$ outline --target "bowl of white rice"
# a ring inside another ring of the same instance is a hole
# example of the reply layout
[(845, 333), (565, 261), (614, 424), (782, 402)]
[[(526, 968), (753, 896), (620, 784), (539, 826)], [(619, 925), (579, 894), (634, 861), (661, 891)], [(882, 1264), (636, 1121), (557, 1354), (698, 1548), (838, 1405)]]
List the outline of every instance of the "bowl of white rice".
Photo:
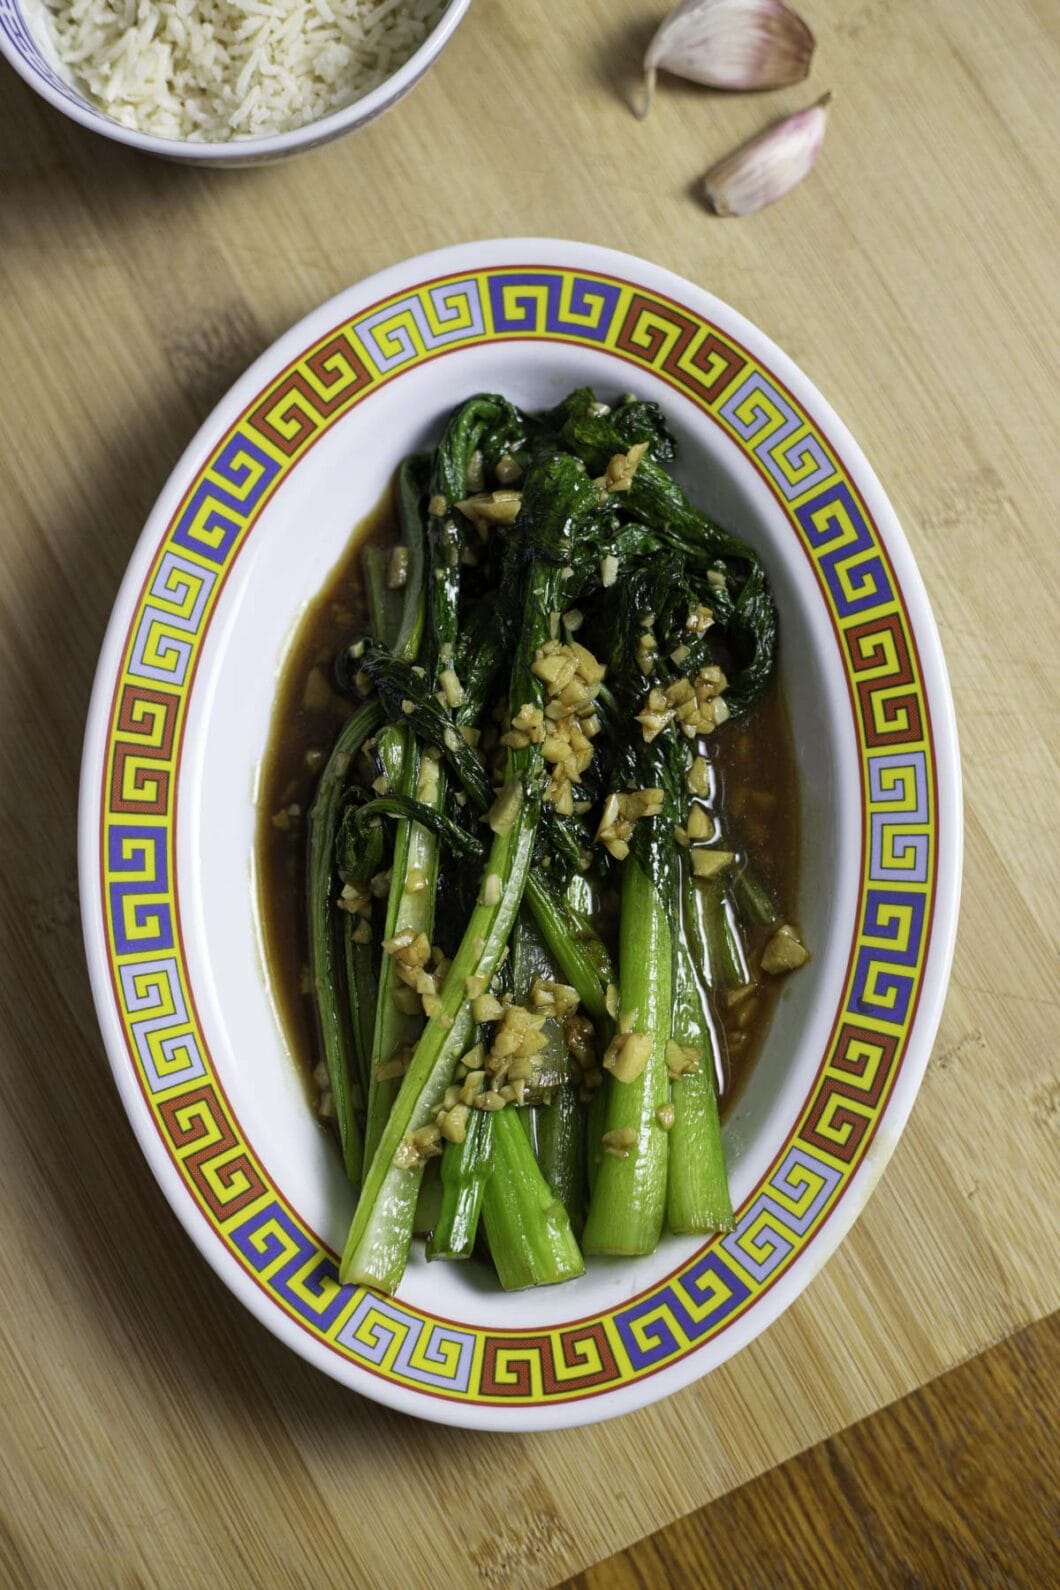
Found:
[(0, 50), (15, 70), (46, 100), (77, 122), (116, 141), (172, 159), (207, 165), (238, 166), (273, 161), (325, 143), (374, 119), (411, 89), (439, 54), (470, 4), (470, 0), (0, 0)]

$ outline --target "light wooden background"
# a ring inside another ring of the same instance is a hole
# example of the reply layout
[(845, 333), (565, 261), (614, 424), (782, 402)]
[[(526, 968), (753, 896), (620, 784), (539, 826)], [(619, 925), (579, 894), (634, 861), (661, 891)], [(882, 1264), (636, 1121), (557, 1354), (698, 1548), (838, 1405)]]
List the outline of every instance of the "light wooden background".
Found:
[[(541, 1585), (557, 1581), (881, 1406), (1056, 1307), (1057, 775), (1050, 744), (1057, 713), (1057, 21), (1051, 0), (805, 0), (821, 43), (811, 84), (767, 99), (732, 99), (667, 85), (647, 125), (629, 116), (619, 93), (659, 8), (642, 0), (477, 0), (442, 60), (413, 97), (366, 132), (286, 166), (242, 174), (187, 171), (135, 156), (66, 123), (0, 67), (0, 1105), (0, 1189), (6, 1273), (0, 1335), (0, 1573), (18, 1584), (204, 1584)], [(80, 739), (98, 646), (124, 564), (155, 496), (195, 426), (247, 362), (302, 313), (365, 272), (438, 243), (519, 232), (585, 238), (656, 258), (736, 304), (800, 361), (857, 434), (897, 504), (935, 603), (960, 711), (967, 799), (966, 895), (952, 991), (924, 1091), (882, 1186), (838, 1256), (777, 1326), (729, 1365), (667, 1403), (605, 1427), (520, 1440), (450, 1432), (391, 1415), (343, 1391), (282, 1348), (236, 1304), (194, 1253), (140, 1161), (102, 1057), (83, 968), (75, 888), (75, 808)], [(750, 221), (712, 221), (689, 189), (709, 161), (775, 114), (831, 88), (837, 97), (819, 170), (786, 202)]]

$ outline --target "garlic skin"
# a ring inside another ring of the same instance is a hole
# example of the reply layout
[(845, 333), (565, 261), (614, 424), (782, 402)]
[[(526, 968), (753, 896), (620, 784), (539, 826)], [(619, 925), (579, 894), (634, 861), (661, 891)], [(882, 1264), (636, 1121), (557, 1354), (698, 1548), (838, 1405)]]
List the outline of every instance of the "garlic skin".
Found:
[(821, 150), (832, 96), (829, 92), (812, 106), (776, 122), (717, 163), (703, 179), (704, 198), (716, 215), (724, 217), (749, 215), (782, 198), (810, 172)]
[(632, 105), (637, 116), (646, 116), (653, 102), (658, 68), (713, 88), (735, 91), (765, 90), (790, 85), (807, 77), (815, 45), (814, 36), (802, 18), (783, 0), (683, 0), (660, 24), (644, 57), (644, 82)]

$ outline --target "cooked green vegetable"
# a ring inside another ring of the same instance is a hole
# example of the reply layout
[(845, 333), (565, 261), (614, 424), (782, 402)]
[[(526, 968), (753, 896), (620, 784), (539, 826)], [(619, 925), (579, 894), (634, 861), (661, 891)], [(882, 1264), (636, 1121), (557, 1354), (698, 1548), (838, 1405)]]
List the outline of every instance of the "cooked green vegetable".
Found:
[[(427, 600), (425, 585), (426, 557), (422, 501), (430, 471), (429, 458), (413, 454), (399, 469), (397, 491), (400, 540), (387, 558), (385, 583), (375, 549), (367, 549), (366, 575), (375, 632), (403, 661), (414, 662), (422, 647)], [(400, 1009), (393, 1000), (393, 963), (384, 956), (380, 967), (370, 1047), (364, 1158), (370, 1161), (396, 1092), (395, 1072), (402, 1049), (417, 1040), (423, 1017)], [(438, 840), (432, 830), (411, 819), (397, 822), (393, 840), (385, 928), (386, 938), (407, 930), (432, 934), (435, 893), (431, 884)], [(423, 806), (438, 805), (439, 776), (436, 760), (422, 754), (412, 730), (404, 724), (389, 725), (378, 738), (376, 753), (386, 790)], [(405, 890), (409, 869), (418, 868), (428, 882), (415, 893)], [(353, 662), (360, 646), (352, 645)], [(391, 578), (391, 564), (398, 564)]]
[[(356, 904), (364, 898), (355, 884), (340, 882), (335, 870), (335, 847), (348, 771), (355, 756), (382, 721), (382, 713), (374, 701), (361, 707), (350, 719), (339, 736), (318, 783), (316, 798), (310, 812), (307, 871), (310, 960), (310, 975), (344, 1164), (350, 1180), (356, 1185), (361, 1179), (363, 1139), (356, 1097), (363, 1055), (355, 1071), (354, 1059), (364, 1031), (356, 986), (348, 981), (346, 959), (339, 952), (340, 932), (351, 931)], [(336, 902), (344, 908), (340, 916), (335, 910)]]
[(438, 1217), (427, 1243), (427, 1259), (465, 1259), (470, 1257), (475, 1244), (486, 1184), (493, 1172), (493, 1115), (482, 1111), (470, 1111), (467, 1116), (463, 1141), (446, 1141), (441, 1162), (442, 1199)]
[(536, 1285), (553, 1284), (582, 1275), (585, 1264), (562, 1201), (543, 1176), (529, 1141), (516, 1119), (515, 1110), (500, 1110), (494, 1118), (494, 1173), (486, 1184), (483, 1206), (484, 1222), (492, 1260), (504, 1290), (517, 1290)]
[[(747, 847), (725, 851), (717, 781), (704, 754), (713, 734), (752, 712), (774, 669), (777, 616), (756, 553), (696, 509), (669, 473), (677, 450), (656, 405), (629, 399), (610, 410), (583, 388), (543, 415), (525, 415), (500, 396), (476, 395), (455, 409), (434, 454), (410, 457), (398, 473), (399, 546), (364, 553), (372, 633), (352, 637), (335, 664), (339, 688), (361, 699), (321, 776), (308, 836), (311, 964), (327, 1075), (347, 1172), (361, 1189), (341, 1263), (341, 1279), (391, 1292), (402, 1280), (414, 1231), (433, 1221), (426, 1249), (431, 1260), (465, 1260), (486, 1250), (505, 1289), (556, 1282), (582, 1274), (584, 1254), (649, 1254), (665, 1230), (696, 1234), (732, 1228), (717, 1098), (726, 1042), (719, 1000), (738, 1000), (754, 985), (762, 932), (784, 920)], [(432, 1197), (420, 1196), (429, 1165)]]
[(684, 925), (688, 913), (696, 909), (698, 888), (688, 864), (681, 868), (682, 898), (676, 903), (682, 929), (675, 936), (675, 989), (671, 1060), (670, 1166), (667, 1193), (667, 1226), (674, 1233), (705, 1233), (732, 1230), (733, 1214), (723, 1153), (717, 1094), (721, 1042), (716, 1021), (709, 1004), (709, 963), (696, 961), (695, 938)]
[[(603, 1060), (609, 1075), (598, 1144), (592, 1145), (597, 1161), (583, 1242), (587, 1252), (634, 1255), (652, 1252), (660, 1237), (665, 1217), (668, 1150), (665, 1110), (670, 1098), (666, 1051), (672, 1037), (675, 955), (674, 875), (676, 863), (674, 831), (678, 814), (677, 744), (664, 731), (650, 741), (625, 745), (620, 765), (638, 793), (626, 796), (632, 831), (628, 839), (621, 837), (622, 815), (604, 833), (620, 833), (610, 844), (622, 856), (618, 962), (620, 999), (616, 1033)], [(624, 674), (617, 677), (620, 710), (630, 705), (636, 671), (622, 663), (616, 638), (611, 655)]]

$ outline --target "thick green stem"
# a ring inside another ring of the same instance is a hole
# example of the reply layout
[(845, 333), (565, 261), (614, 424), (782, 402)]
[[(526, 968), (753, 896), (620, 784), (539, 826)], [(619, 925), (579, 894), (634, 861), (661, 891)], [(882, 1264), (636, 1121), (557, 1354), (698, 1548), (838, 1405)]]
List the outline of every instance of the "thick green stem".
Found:
[(413, 1231), (416, 1237), (428, 1238), (437, 1223), (443, 1195), (440, 1157), (434, 1157), (427, 1161), (422, 1175), (414, 1212)]
[[(575, 1232), (579, 1234), (584, 1223), (585, 1193), (585, 1132), (577, 1088), (572, 1085), (575, 1072), (560, 1022), (549, 1018), (541, 1031), (547, 1045), (535, 1058), (534, 1089), (544, 1091), (544, 1102), (517, 1111), (544, 1177), (563, 1202)], [(558, 970), (529, 910), (523, 910), (513, 936), (511, 961), (514, 997), (525, 1003), (536, 978), (555, 980)]]
[(400, 629), (405, 600), (404, 590), (391, 588), (389, 577), (391, 553), (389, 548), (370, 545), (362, 553), (362, 564), (367, 588), (369, 613), (373, 634), (392, 647)]
[(586, 1141), (584, 1113), (578, 1099), (578, 1090), (572, 1086), (563, 1086), (554, 1090), (550, 1101), (535, 1109), (536, 1129), (535, 1154), (544, 1178), (563, 1202), (575, 1235), (580, 1236), (585, 1220), (585, 1163)]
[(441, 1162), (441, 1206), (426, 1248), (428, 1260), (441, 1259), (462, 1260), (470, 1257), (474, 1248), (485, 1190), (493, 1168), (493, 1112), (473, 1109), (468, 1118), (464, 1142), (446, 1142)]
[(724, 990), (746, 986), (753, 981), (727, 882), (723, 875), (697, 885), (687, 904), (686, 917), (689, 930), (705, 953), (701, 958), (708, 968), (711, 984)]
[(602, 1156), (596, 1170), (583, 1239), (585, 1253), (637, 1255), (653, 1252), (661, 1234), (665, 1212), (668, 1146), (667, 1134), (656, 1112), (669, 1101), (665, 1046), (671, 1035), (672, 995), (672, 946), (669, 914), (664, 894), (633, 851), (623, 863), (619, 958), (622, 1010), (632, 1016), (632, 1031), (651, 1036), (650, 1056), (639, 1076), (628, 1082), (607, 1078)]
[(336, 891), (334, 856), (343, 796), (351, 763), (366, 739), (381, 725), (382, 712), (373, 702), (356, 712), (343, 728), (321, 776), (309, 819), (307, 866), (310, 970), (322, 1041), (346, 1174), (355, 1185), (360, 1181), (362, 1166), (362, 1136), (354, 1094), (354, 1038), (349, 1003), (359, 990), (348, 987), (337, 912), (334, 907)]
[(344, 986), (349, 1012), (352, 1051), (356, 1084), (353, 1099), (354, 1108), (358, 1121), (363, 1121), (370, 1083), (372, 1026), (377, 990), (375, 956), (372, 944), (359, 942), (357, 935), (361, 920), (344, 913), (341, 925), (345, 982)]
[(555, 1284), (583, 1274), (584, 1263), (563, 1202), (541, 1173), (528, 1137), (513, 1109), (496, 1111), (494, 1122), (494, 1172), (486, 1184), (483, 1206), (484, 1224), (495, 1268), (504, 1290), (516, 1290), (543, 1284)]
[[(421, 504), (431, 465), (426, 455), (410, 455), (399, 469), (396, 494), (406, 568), (399, 598), (390, 588), (390, 554), (368, 547), (364, 560), (376, 633), (403, 662), (410, 663), (418, 656), (423, 638), (426, 608), (425, 574), (426, 548)], [(396, 824), (385, 932), (387, 938), (406, 928), (432, 934), (438, 841), (434, 834), (403, 818)], [(364, 1158), (370, 1162), (400, 1080), (377, 1075), (398, 1049), (415, 1042), (423, 1026), (422, 1017), (405, 1014), (393, 1001), (396, 979), (392, 961), (385, 955), (380, 969), (369, 1048)], [(442, 794), (437, 758), (427, 752), (422, 757), (410, 727), (390, 724), (379, 737), (377, 754), (392, 788), (400, 794), (422, 798), (427, 805), (441, 804)], [(424, 886), (415, 892), (406, 890), (408, 874), (413, 867), (423, 876)]]
[(683, 921), (696, 907), (697, 887), (687, 866), (682, 868), (682, 897), (674, 940), (675, 978), (673, 1038), (680, 1046), (698, 1051), (699, 1068), (674, 1079), (670, 1088), (674, 1118), (671, 1130), (667, 1195), (667, 1224), (674, 1233), (703, 1233), (732, 1230), (733, 1216), (722, 1145), (716, 1079), (720, 1041), (706, 990), (700, 979), (708, 975), (706, 966), (698, 966)]
[(780, 919), (775, 903), (760, 876), (750, 860), (745, 858), (733, 878), (732, 891), (736, 906), (744, 922), (752, 926), (763, 928), (774, 926)]
[[(396, 828), (385, 932), (387, 938), (406, 930), (431, 936), (433, 931), (439, 841), (434, 834), (418, 823), (400, 819)], [(424, 1027), (423, 1014), (401, 1011), (393, 996), (405, 987), (399, 980), (392, 957), (384, 955), (381, 967), (372, 1042), (364, 1157), (370, 1162), (400, 1086), (400, 1075), (379, 1077), (379, 1073), (402, 1047), (414, 1045)], [(418, 756), (410, 734), (403, 752), (403, 793), (413, 794), (426, 805), (440, 807), (444, 799), (444, 781), (437, 756), (431, 749)], [(408, 888), (410, 876), (419, 887)]]
[(605, 1128), (608, 1096), (605, 1087), (600, 1087), (593, 1094), (588, 1108), (586, 1124), (586, 1162), (587, 1180), (590, 1196), (595, 1186), (596, 1180), (603, 1154), (601, 1141)]

